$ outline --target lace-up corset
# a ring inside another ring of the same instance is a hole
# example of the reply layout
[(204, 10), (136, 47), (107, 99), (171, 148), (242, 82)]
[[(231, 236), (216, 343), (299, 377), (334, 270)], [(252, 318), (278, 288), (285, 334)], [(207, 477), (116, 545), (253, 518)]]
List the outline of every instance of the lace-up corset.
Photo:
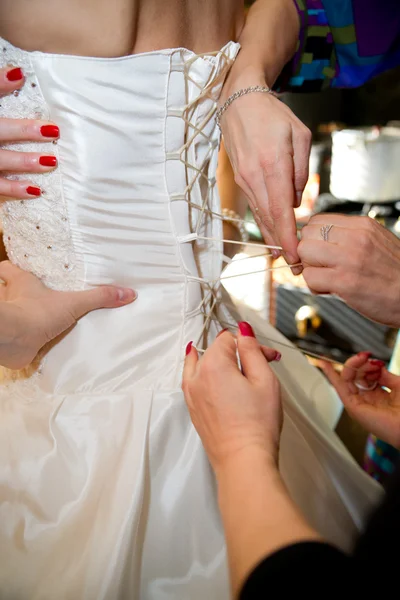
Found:
[[(2, 64), (11, 62), (24, 70), (26, 82), (20, 93), (3, 99), (2, 116), (50, 119), (60, 126), (59, 144), (18, 144), (9, 147), (56, 154), (60, 165), (54, 172), (29, 178), (43, 190), (43, 197), (33, 200), (7, 202), (2, 210), (5, 242), (11, 260), (41, 278), (49, 287), (64, 290), (109, 283), (133, 286), (139, 293), (139, 299), (132, 309), (132, 325), (145, 335), (153, 358), (156, 354), (152, 342), (169, 339), (172, 346), (164, 356), (170, 386), (179, 382), (182, 349), (188, 336), (199, 344), (205, 343), (204, 332), (215, 331), (212, 315), (217, 305), (222, 252), (221, 234), (222, 225), (215, 179), (219, 139), (215, 121), (216, 103), (224, 80), (238, 50), (238, 45), (231, 43), (218, 53), (198, 56), (184, 49), (168, 50), (115, 59), (97, 59), (25, 52), (3, 42)], [(119, 344), (131, 338), (118, 315), (126, 308), (100, 318), (103, 335), (99, 337), (100, 347), (111, 339), (119, 328)], [(146, 386), (164, 379), (154, 375), (161, 368), (157, 365), (152, 375), (150, 368), (143, 375)], [(101, 317), (90, 315), (79, 324), (82, 330)], [(63, 341), (50, 355), (58, 352), (68, 342)], [(56, 382), (56, 376), (51, 376), (51, 388)], [(135, 335), (131, 345), (138, 345)]]

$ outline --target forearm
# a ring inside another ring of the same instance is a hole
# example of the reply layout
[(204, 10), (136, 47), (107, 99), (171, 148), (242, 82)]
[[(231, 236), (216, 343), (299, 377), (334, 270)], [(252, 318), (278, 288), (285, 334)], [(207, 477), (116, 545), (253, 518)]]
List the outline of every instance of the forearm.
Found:
[(236, 599), (247, 577), (260, 561), (269, 555), (284, 547), (300, 541), (320, 540), (319, 536), (305, 521), (300, 512), (290, 498), (276, 467), (270, 463), (270, 459), (258, 451), (245, 451), (217, 473), (219, 492), (219, 502), (226, 536), (233, 594)]
[(257, 0), (249, 10), (245, 25), (239, 39), (241, 50), (232, 68), (222, 91), (221, 100), (225, 100), (228, 96), (239, 88), (251, 85), (267, 85), (272, 86), (287, 62), (291, 59), (295, 52), (298, 40), (300, 24), (296, 7), (293, 0)]

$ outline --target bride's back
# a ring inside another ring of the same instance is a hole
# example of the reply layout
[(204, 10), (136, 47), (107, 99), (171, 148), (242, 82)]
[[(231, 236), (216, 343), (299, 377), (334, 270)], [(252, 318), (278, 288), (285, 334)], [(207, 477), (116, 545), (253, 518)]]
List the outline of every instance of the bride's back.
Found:
[(216, 50), (230, 40), (236, 40), (243, 24), (243, 0), (158, 0), (64, 0), (54, 0), (50, 3), (46, 0), (3, 0), (0, 4), (0, 35), (17, 46), (29, 50), (90, 56), (111, 57), (175, 47), (186, 47), (198, 53)]

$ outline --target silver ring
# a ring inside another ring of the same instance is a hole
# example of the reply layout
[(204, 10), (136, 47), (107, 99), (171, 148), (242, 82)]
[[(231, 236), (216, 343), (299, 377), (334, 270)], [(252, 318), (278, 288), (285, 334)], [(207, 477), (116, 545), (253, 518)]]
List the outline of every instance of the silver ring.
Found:
[(320, 229), (320, 233), (323, 240), (327, 242), (329, 241), (328, 236), (329, 238), (329, 233), (333, 226), (334, 225), (322, 225)]
[(355, 385), (359, 390), (364, 391), (371, 391), (375, 390), (378, 385), (378, 382), (374, 382), (369, 386), (365, 386), (359, 382), (355, 381)]

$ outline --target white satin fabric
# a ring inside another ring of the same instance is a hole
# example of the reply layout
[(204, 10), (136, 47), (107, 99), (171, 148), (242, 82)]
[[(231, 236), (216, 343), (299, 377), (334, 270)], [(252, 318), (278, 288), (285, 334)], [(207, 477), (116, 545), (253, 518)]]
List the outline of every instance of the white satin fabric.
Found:
[[(100, 284), (131, 285), (140, 295), (134, 304), (115, 310), (101, 310), (88, 315), (50, 349), (28, 373), (5, 374), (0, 394), (0, 597), (4, 600), (178, 600), (229, 599), (229, 588), (224, 540), (217, 505), (215, 484), (207, 459), (189, 419), (180, 386), (185, 344), (213, 339), (218, 328), (210, 313), (218, 301), (218, 280), (221, 269), (221, 242), (211, 243), (201, 237), (221, 237), (215, 176), (219, 140), (213, 115), (221, 85), (239, 47), (231, 42), (221, 52), (201, 57), (180, 48), (114, 59), (101, 59), (23, 52), (2, 41), (1, 61), (23, 67), (27, 80), (19, 95), (2, 98), (1, 116), (49, 118), (61, 127), (60, 143), (51, 147), (59, 158), (59, 167), (53, 174), (31, 178), (45, 190), (42, 199), (5, 204), (3, 218), (5, 241), (11, 259), (57, 289), (79, 289)], [(320, 418), (303, 379), (315, 372), (297, 353), (285, 356), (279, 372), (284, 391), (286, 419), (282, 445), (282, 469), (290, 490), (318, 529), (332, 540), (347, 548), (381, 491), (358, 467)], [(34, 149), (48, 154), (49, 144), (37, 144)], [(321, 397), (328, 392), (326, 384), (320, 384)], [(29, 143), (11, 147), (30, 150)]]

